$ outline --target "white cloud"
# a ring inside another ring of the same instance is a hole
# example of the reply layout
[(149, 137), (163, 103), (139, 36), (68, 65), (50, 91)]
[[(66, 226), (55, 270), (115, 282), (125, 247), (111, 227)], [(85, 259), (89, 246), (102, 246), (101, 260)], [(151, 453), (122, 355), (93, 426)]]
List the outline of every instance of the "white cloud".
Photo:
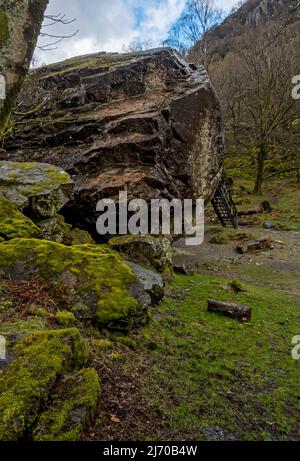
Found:
[[(186, 0), (63, 0), (50, 0), (47, 12), (51, 14), (65, 13), (68, 18), (76, 18), (76, 22), (67, 26), (54, 26), (43, 31), (57, 35), (61, 34), (65, 35), (72, 34), (76, 29), (80, 29), (79, 33), (74, 37), (61, 43), (56, 50), (44, 52), (37, 49), (36, 56), (38, 64), (54, 62), (77, 55), (101, 51), (121, 51), (133, 41), (151, 41), (154, 46), (159, 46), (167, 36), (168, 31), (183, 11)], [(217, 6), (227, 10), (234, 4), (236, 0), (216, 0)], [(41, 43), (51, 43), (52, 38), (44, 38)]]

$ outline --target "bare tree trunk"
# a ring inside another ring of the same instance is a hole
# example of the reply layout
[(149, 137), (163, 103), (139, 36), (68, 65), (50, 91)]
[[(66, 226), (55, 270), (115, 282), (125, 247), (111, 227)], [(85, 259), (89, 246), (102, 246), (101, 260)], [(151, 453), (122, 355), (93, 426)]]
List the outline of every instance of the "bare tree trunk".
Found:
[(261, 195), (262, 189), (263, 176), (264, 170), (264, 166), (266, 155), (266, 151), (264, 146), (261, 146), (259, 153), (258, 152), (257, 162), (256, 177), (255, 184), (253, 192), (254, 194)]
[[(3, 131), (22, 85), (24, 79), (28, 71), (32, 57), (40, 31), (48, 0), (0, 0), (0, 83), (2, 87), (0, 103), (0, 136)], [(5, 84), (5, 99), (3, 99), (4, 89)]]

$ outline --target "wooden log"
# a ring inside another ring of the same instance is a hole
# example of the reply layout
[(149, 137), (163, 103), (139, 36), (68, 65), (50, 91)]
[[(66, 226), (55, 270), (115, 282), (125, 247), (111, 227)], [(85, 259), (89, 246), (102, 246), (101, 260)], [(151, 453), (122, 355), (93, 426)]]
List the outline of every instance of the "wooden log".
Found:
[(272, 249), (274, 248), (273, 241), (270, 237), (263, 237), (263, 238), (256, 240), (251, 240), (237, 246), (237, 251), (242, 254), (252, 252), (256, 252), (260, 250)]
[(260, 208), (253, 208), (251, 209), (243, 210), (239, 210), (238, 212), (238, 216), (246, 216), (253, 215), (257, 214), (262, 213), (262, 209)]
[(221, 313), (226, 316), (239, 320), (243, 322), (251, 321), (251, 308), (241, 304), (239, 304), (224, 302), (219, 301), (210, 299), (208, 302), (208, 311), (213, 312)]

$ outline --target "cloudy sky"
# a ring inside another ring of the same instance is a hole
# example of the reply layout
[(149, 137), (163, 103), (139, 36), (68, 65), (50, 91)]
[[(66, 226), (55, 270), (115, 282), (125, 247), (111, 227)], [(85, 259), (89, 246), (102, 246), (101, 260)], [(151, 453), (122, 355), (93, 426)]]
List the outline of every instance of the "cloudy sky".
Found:
[[(79, 28), (79, 33), (74, 37), (61, 43), (56, 50), (44, 52), (37, 50), (36, 55), (37, 64), (40, 65), (57, 61), (78, 55), (100, 51), (122, 51), (133, 41), (150, 41), (153, 47), (158, 46), (167, 36), (167, 32), (183, 11), (186, 0), (50, 0), (47, 14), (54, 14), (65, 13), (68, 18), (76, 18), (76, 22), (67, 26), (55, 26), (42, 29), (46, 32), (59, 35), (71, 34)], [(215, 0), (218, 7), (228, 12), (237, 0)], [(44, 39), (41, 44), (49, 43), (49, 39)]]

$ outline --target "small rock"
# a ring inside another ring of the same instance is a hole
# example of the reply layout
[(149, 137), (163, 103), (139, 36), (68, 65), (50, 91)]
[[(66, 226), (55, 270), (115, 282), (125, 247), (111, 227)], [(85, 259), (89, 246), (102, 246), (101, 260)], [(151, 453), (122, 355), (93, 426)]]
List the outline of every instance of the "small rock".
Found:
[(179, 274), (188, 275), (193, 275), (193, 271), (185, 265), (184, 264), (182, 265), (173, 265), (173, 269), (175, 273)]
[(202, 430), (202, 432), (207, 439), (213, 441), (232, 441), (236, 440), (235, 436), (231, 433), (217, 426), (208, 426)]
[(146, 292), (150, 295), (152, 304), (158, 304), (164, 296), (164, 283), (162, 275), (160, 274), (145, 268), (142, 266), (132, 262), (126, 262), (132, 269), (142, 284)]

